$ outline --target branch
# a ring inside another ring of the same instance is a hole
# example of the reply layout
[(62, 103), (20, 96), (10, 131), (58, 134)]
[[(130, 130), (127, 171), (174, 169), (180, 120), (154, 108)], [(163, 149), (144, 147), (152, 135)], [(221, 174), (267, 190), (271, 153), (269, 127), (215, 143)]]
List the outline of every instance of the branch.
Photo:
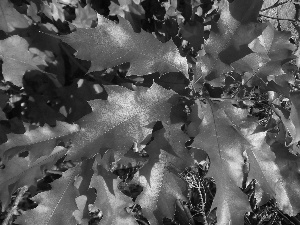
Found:
[(2, 225), (7, 225), (11, 224), (11, 222), (12, 218), (15, 213), (16, 209), (17, 210), (19, 202), (22, 200), (23, 196), (28, 189), (28, 187), (27, 186), (23, 186), (19, 191), (17, 196), (12, 207), (8, 210), (8, 213)]
[(279, 0), (271, 6), (263, 9), (259, 11), (261, 12), (271, 9), (284, 4), (290, 1), (288, 0), (284, 2), (279, 2)]
[(300, 22), (299, 20), (290, 19), (286, 18), (280, 18), (268, 16), (260, 14), (258, 15), (260, 16), (272, 19), (279, 20), (284, 20), (294, 22)]

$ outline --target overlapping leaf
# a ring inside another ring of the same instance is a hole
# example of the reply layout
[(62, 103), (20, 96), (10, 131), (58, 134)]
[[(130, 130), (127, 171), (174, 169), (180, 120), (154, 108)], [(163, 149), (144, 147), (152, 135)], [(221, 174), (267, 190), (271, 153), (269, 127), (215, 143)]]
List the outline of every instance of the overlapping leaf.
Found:
[[(257, 192), (260, 193), (262, 189), (265, 194), (268, 194), (269, 198), (274, 197), (276, 200), (279, 209), (291, 216), (295, 216), (300, 210), (299, 188), (298, 187), (300, 182), (299, 177), (299, 166), (300, 160), (299, 156), (296, 156), (289, 152), (288, 148), (277, 142), (273, 143), (270, 147), (266, 142), (266, 132), (253, 133), (257, 126), (246, 125), (241, 131), (249, 142), (253, 147), (250, 149), (246, 149), (250, 164), (249, 180), (254, 178), (260, 183)], [(263, 202), (269, 199), (263, 199)]]
[(50, 169), (55, 162), (67, 152), (67, 149), (60, 147), (56, 147), (50, 155), (46, 156), (46, 155), (41, 157), (35, 161), (31, 161), (29, 157), (24, 158), (16, 156), (6, 163), (6, 168), (0, 171), (0, 188), (1, 192), (0, 197), (2, 204), (2, 210), (5, 210), (9, 202), (9, 198), (13, 192), (17, 190), (17, 188), (27, 185), (28, 187), (31, 185), (36, 185), (37, 180), (43, 177), (43, 169)]
[(142, 179), (143, 177), (140, 178), (140, 181), (144, 188), (142, 193), (138, 197), (136, 201), (142, 206), (144, 214), (150, 223), (155, 224), (159, 224), (164, 217), (173, 218), (174, 214), (174, 208), (176, 199), (186, 200), (185, 195), (184, 197), (183, 193), (187, 185), (178, 177), (172, 173), (169, 172), (166, 167), (168, 164), (167, 154), (163, 152), (160, 156), (159, 162), (154, 165), (151, 171), (150, 183), (151, 187), (148, 183), (146, 179)]
[(187, 136), (180, 130), (180, 124), (177, 123), (155, 132), (153, 141), (145, 148), (150, 156), (149, 160), (145, 166), (140, 169), (139, 173), (140, 177), (140, 181), (144, 188), (142, 193), (139, 196), (136, 201), (142, 206), (144, 214), (149, 221), (154, 224), (159, 224), (164, 217), (173, 218), (175, 201), (178, 199), (183, 200), (187, 200), (183, 194), (186, 189), (185, 183), (174, 173), (170, 172), (169, 168), (173, 168), (178, 172), (183, 171), (186, 167), (191, 166), (193, 161), (184, 145), (187, 140)]
[(74, 185), (74, 177), (79, 173), (80, 165), (66, 171), (61, 178), (57, 180), (52, 183), (52, 190), (45, 192), (39, 193), (31, 199), (39, 204), (36, 208), (26, 212), (25, 214), (18, 218), (17, 223), (26, 225), (39, 224), (49, 225), (68, 224), (76, 224), (76, 221), (72, 214), (77, 208), (75, 200), (78, 194), (76, 187)]
[[(291, 115), (282, 113), (279, 106), (275, 109), (286, 129), (291, 134), (292, 142), (286, 147), (276, 141), (284, 139), (285, 131), (282, 124), (277, 124), (281, 132), (267, 136), (267, 131), (257, 130), (257, 123), (247, 116), (247, 111), (238, 108), (227, 102), (198, 101), (192, 106), (186, 131), (190, 137), (195, 137), (192, 151), (188, 151), (184, 145), (188, 138), (181, 130), (181, 124), (175, 122), (186, 122), (180, 117), (181, 111), (174, 107), (177, 103), (178, 95), (154, 83), (150, 88), (138, 87), (133, 91), (117, 86), (105, 86), (108, 95), (107, 100), (94, 100), (89, 102), (93, 112), (77, 121), (75, 126), (60, 121), (55, 128), (27, 126), (25, 134), (8, 134), (8, 141), (0, 146), (0, 155), (6, 166), (1, 172), (0, 180), (1, 200), (5, 209), (12, 192), (23, 185), (32, 185), (42, 174), (42, 169), (51, 167), (67, 150), (61, 147), (59, 152), (53, 151), (57, 140), (71, 143), (66, 158), (76, 161), (84, 160), (81, 165), (64, 173), (62, 178), (52, 183), (52, 190), (39, 194), (32, 199), (40, 205), (36, 208), (28, 211), (16, 221), (21, 224), (66, 224), (87, 223), (89, 204), (93, 204), (103, 212), (102, 224), (138, 224), (135, 220), (125, 209), (133, 204), (132, 200), (121, 193), (117, 187), (119, 181), (109, 168), (112, 162), (125, 162), (137, 152), (123, 156), (135, 143), (137, 149), (142, 149), (142, 143), (149, 143), (144, 149), (150, 156), (133, 180), (143, 186), (143, 191), (135, 201), (142, 206), (144, 215), (151, 224), (160, 224), (164, 217), (172, 218), (174, 214), (174, 204), (177, 199), (186, 200), (184, 195), (185, 185), (176, 175), (168, 170), (174, 169), (181, 170), (192, 164), (191, 152), (199, 160), (205, 158), (202, 149), (206, 151), (210, 159), (211, 164), (208, 175), (216, 179), (217, 191), (212, 208), (217, 207), (218, 224), (244, 224), (244, 212), (251, 210), (246, 196), (240, 189), (243, 173), (244, 153), (248, 156), (250, 164), (249, 178), (258, 179), (257, 191), (267, 198), (256, 198), (261, 204), (270, 197), (275, 197), (280, 208), (292, 216), (299, 212), (299, 157), (291, 154), (288, 147), (295, 147), (300, 140), (299, 103), (299, 92), (290, 92), (290, 84), (296, 84), (294, 75), (289, 73), (285, 63), (293, 58), (292, 53), (294, 49), (289, 42), (289, 33), (276, 31), (270, 24), (257, 23), (257, 18), (263, 0), (238, 0), (232, 1), (220, 0), (214, 6), (219, 6), (220, 18), (217, 23), (213, 22), (209, 39), (204, 44), (203, 56), (199, 56), (195, 80), (203, 76), (205, 80), (214, 86), (221, 86), (224, 79), (223, 74), (233, 69), (244, 75), (243, 84), (263, 86), (270, 90), (281, 92), (291, 100)], [(138, 31), (144, 8), (135, 1), (129, 0), (120, 0), (110, 6), (111, 14), (120, 14), (137, 26), (132, 29), (129, 22), (120, 17), (118, 24), (98, 15), (98, 27), (89, 28), (95, 15), (87, 16), (91, 9), (88, 0), (85, 8), (78, 7), (73, 22), (78, 28), (74, 33), (59, 37), (64, 41), (76, 49), (78, 58), (91, 61), (89, 72), (98, 71), (130, 61), (129, 75), (143, 75), (155, 72), (165, 73), (181, 71), (188, 79), (187, 60), (181, 56), (173, 42), (161, 43), (153, 35), (143, 31), (138, 34), (133, 31)], [(23, 74), (29, 70), (43, 70), (49, 63), (43, 55), (41, 44), (29, 50), (27, 41), (19, 36), (12, 36), (0, 42), (0, 56), (3, 61), (3, 74), (5, 79), (21, 87)], [(81, 4), (76, 0), (55, 0), (39, 5), (31, 4), (26, 14), (36, 22), (46, 26), (40, 18), (42, 13), (57, 22), (67, 20), (66, 8)], [(14, 32), (19, 28), (26, 28), (28, 23), (24, 16), (17, 12), (9, 1), (3, 0), (0, 4), (0, 29), (7, 33)], [(198, 51), (202, 44), (203, 28), (201, 24), (189, 21), (182, 25), (181, 35)], [(156, 82), (166, 87), (171, 86), (179, 94), (187, 96), (187, 82), (177, 82), (174, 87), (174, 72)], [(51, 51), (55, 44), (48, 49), (61, 58), (55, 74), (59, 74), (61, 83), (65, 82), (64, 60), (61, 55), (61, 51)], [(195, 3), (186, 3), (182, 13), (187, 20), (193, 7), (193, 17), (196, 9), (201, 10), (199, 1)], [(174, 27), (165, 22), (162, 29), (156, 28), (157, 36), (160, 31), (171, 29), (173, 38), (178, 32), (176, 20), (165, 20), (173, 23)], [(177, 1), (172, 1), (166, 16), (176, 16)], [(164, 128), (152, 134), (153, 126), (158, 121), (162, 121)], [(25, 150), (29, 151), (28, 157), (22, 158), (14, 156)], [(137, 18), (132, 17), (136, 11)], [(7, 119), (3, 112), (2, 118)]]
[(115, 190), (114, 194), (111, 193), (107, 186), (105, 181), (102, 176), (98, 176), (94, 173), (90, 186), (96, 189), (97, 193), (97, 198), (95, 202), (94, 206), (98, 207), (103, 213), (103, 218), (100, 223), (104, 225), (110, 225), (114, 224), (123, 225), (131, 224), (133, 225), (137, 224), (134, 217), (130, 215), (130, 214), (126, 212), (126, 207), (129, 207), (133, 205), (131, 198), (123, 194), (117, 187), (119, 180), (112, 180), (113, 184), (113, 189)]
[(154, 37), (153, 35), (143, 31), (139, 34), (134, 32), (128, 21), (119, 16), (119, 25), (107, 19), (100, 15), (98, 15), (98, 25), (96, 28), (84, 29), (80, 29), (68, 35), (59, 37), (65, 42), (70, 45), (78, 51), (77, 57), (84, 60), (90, 60), (92, 63), (89, 71), (98, 71), (118, 65), (129, 61), (131, 65), (127, 75), (144, 75), (150, 73), (158, 72), (162, 73), (180, 71), (184, 73), (188, 77), (187, 69), (188, 68), (186, 59), (180, 55), (178, 50), (172, 41), (163, 44)]
[(94, 112), (78, 120), (78, 124), (82, 129), (72, 137), (73, 141), (73, 146), (68, 153), (67, 159), (78, 160), (82, 157), (90, 157), (97, 153), (103, 154), (108, 149), (112, 149), (117, 152), (119, 156), (123, 154), (132, 147), (135, 141), (138, 145), (152, 133), (152, 127), (156, 121), (163, 121), (168, 124), (170, 121), (170, 111), (173, 103), (171, 102), (172, 96), (176, 98), (175, 92), (163, 88), (154, 83), (151, 88), (138, 87), (137, 91), (132, 91), (123, 87), (115, 86), (106, 86), (106, 90), (108, 94), (108, 100), (94, 100), (89, 102)]
[(276, 31), (269, 22), (268, 25), (261, 35), (252, 42), (249, 46), (253, 52), (233, 64), (236, 69), (241, 73), (246, 72), (245, 77), (245, 82), (252, 86), (261, 84), (262, 86), (272, 80), (278, 85), (287, 86), (288, 83), (292, 83), (292, 79), (291, 75), (286, 73), (283, 69), (282, 65), (295, 57), (293, 54), (295, 47), (289, 42), (290, 34), (289, 32), (284, 32)]
[(196, 78), (200, 78), (202, 76), (214, 86), (220, 86), (224, 81), (222, 74), (232, 70), (231, 64), (249, 54), (253, 51), (247, 45), (253, 40), (260, 35), (266, 26), (263, 24), (257, 22), (257, 16), (262, 5), (263, 1), (259, 0), (250, 1), (244, 0), (236, 0), (231, 3), (227, 1), (221, 1), (219, 6), (220, 10), (220, 18), (218, 22), (212, 24), (209, 38), (205, 44), (204, 48), (205, 52), (205, 56), (199, 56), (199, 61), (197, 64), (197, 73)]
[(93, 21), (96, 21), (97, 17), (96, 12), (92, 9), (90, 5), (88, 3), (83, 9), (79, 4), (75, 11), (76, 15), (77, 15), (75, 20), (73, 20), (72, 24), (73, 24), (78, 28), (90, 28), (92, 24)]
[(280, 0), (265, 0), (263, 4), (262, 9), (260, 13), (262, 19), (270, 21), (271, 24), (279, 30), (290, 31), (291, 31), (294, 37), (298, 37), (297, 32), (291, 22), (293, 20), (297, 21), (299, 16), (296, 9), (294, 2), (290, 1)]
[[(184, 143), (188, 141), (187, 137), (180, 129), (179, 124), (172, 124), (161, 130), (155, 132), (154, 136), (154, 140), (150, 144), (146, 146), (144, 150), (149, 153), (149, 158), (147, 162), (139, 171), (140, 175), (145, 177), (149, 184), (151, 185), (150, 180), (151, 176), (153, 176), (151, 170), (154, 165), (160, 161), (161, 150), (169, 154), (169, 160), (173, 165), (170, 166), (173, 167), (176, 165), (176, 167), (179, 171), (192, 164), (192, 159), (186, 150)], [(183, 161), (180, 159), (186, 159)]]
[(226, 102), (220, 103), (214, 103), (210, 102), (206, 104), (198, 103), (198, 110), (204, 113), (203, 119), (199, 127), (200, 131), (192, 146), (196, 148), (200, 148), (205, 150), (210, 158), (211, 166), (207, 175), (215, 179), (217, 187), (217, 192), (212, 207), (218, 207), (217, 214), (218, 220), (218, 224), (226, 224), (231, 221), (232, 224), (238, 224), (243, 223), (244, 212), (249, 210), (249, 203), (245, 195), (240, 190), (243, 173), (243, 152), (246, 152), (250, 165), (250, 171), (248, 179), (256, 179), (259, 183), (256, 191), (261, 194), (256, 197), (259, 204), (263, 204), (272, 197), (276, 198), (279, 208), (289, 215), (296, 215), (299, 210), (298, 190), (296, 187), (299, 182), (297, 176), (298, 172), (299, 156), (295, 156), (290, 153), (286, 147), (276, 142), (270, 146), (266, 143), (266, 131), (258, 132), (254, 132), (257, 128), (257, 123), (252, 119), (247, 117), (247, 111), (239, 109)]
[(19, 29), (26, 28), (30, 25), (29, 24), (25, 17), (21, 14), (14, 8), (12, 3), (8, 0), (2, 0), (0, 3), (0, 30), (2, 30), (5, 32), (9, 33), (14, 31), (19, 28)]
[(32, 145), (27, 147), (28, 152), (35, 147), (33, 144), (40, 143), (45, 145), (44, 148), (49, 145), (53, 145), (52, 140), (55, 140), (55, 137), (65, 138), (67, 143), (71, 137), (73, 147), (68, 151), (68, 159), (78, 160), (82, 157), (90, 157), (98, 153), (104, 154), (107, 149), (111, 148), (122, 155), (131, 147), (134, 142), (139, 143), (151, 134), (153, 123), (160, 120), (166, 123), (170, 123), (170, 116), (172, 105), (176, 103), (176, 93), (170, 90), (167, 90), (154, 83), (151, 88), (138, 87), (137, 91), (132, 91), (128, 89), (116, 86), (107, 86), (106, 89), (108, 96), (108, 100), (94, 100), (89, 102), (94, 112), (90, 114), (78, 121), (78, 125), (68, 125), (62, 122), (56, 127), (52, 129), (46, 126), (28, 131), (23, 135), (19, 135), (9, 134), (9, 141), (1, 145), (1, 154), (13, 147)]
[(290, 143), (287, 143), (289, 147), (293, 145), (294, 152), (299, 152), (299, 150), (297, 147), (297, 145), (300, 140), (300, 103), (299, 105), (300, 91), (290, 92), (291, 106), (291, 111), (289, 115), (289, 113), (285, 113), (286, 110), (282, 109), (279, 107), (274, 108), (274, 110), (281, 119), (285, 127), (286, 131), (290, 133), (292, 140)]
[(44, 2), (42, 4), (43, 12), (49, 19), (53, 19), (52, 18), (56, 21), (59, 20), (63, 22), (65, 21), (65, 19), (63, 7), (64, 5), (63, 6), (62, 2), (55, 0), (51, 1), (53, 2), (48, 3)]
[(89, 208), (88, 208), (90, 204), (94, 204), (96, 199), (97, 194), (94, 189), (90, 187), (92, 177), (94, 176), (94, 172), (93, 167), (95, 159), (93, 156), (93, 158), (84, 160), (81, 164), (81, 170), (76, 179), (75, 183), (78, 190), (78, 197), (80, 202), (76, 204), (80, 206), (78, 206), (78, 210), (73, 214), (77, 221), (84, 221), (88, 219), (89, 217)]
[(145, 15), (144, 16), (145, 12), (143, 8), (139, 3), (138, 5), (138, 1), (128, 0), (117, 0), (119, 1), (112, 0), (109, 8), (110, 10), (110, 15), (118, 15), (124, 18), (129, 21), (133, 28), (136, 32), (140, 32), (141, 30), (141, 19), (144, 19)]
[(205, 114), (199, 128), (199, 133), (195, 138), (192, 147), (202, 149), (206, 151), (209, 157), (211, 164), (207, 176), (215, 178), (216, 184), (217, 192), (213, 202), (212, 208), (217, 207), (218, 224), (244, 224), (244, 213), (251, 210), (247, 197), (240, 189), (242, 183), (243, 173), (242, 171), (243, 159), (242, 153), (251, 146), (239, 131), (238, 125), (244, 120), (246, 120), (247, 113), (243, 110), (233, 107), (229, 102), (215, 103), (208, 101), (207, 105), (198, 101), (198, 112)]
[[(132, 145), (135, 142), (139, 143), (152, 133), (153, 122), (160, 120), (167, 124), (170, 124), (170, 113), (172, 105), (176, 100), (170, 97), (175, 96), (175, 92), (163, 88), (154, 83), (150, 89), (141, 87), (137, 91), (133, 91), (117, 86), (107, 86), (106, 90), (108, 94), (108, 100), (95, 100), (90, 102), (94, 112), (77, 121), (81, 128), (79, 132), (71, 136), (66, 137), (66, 141), (72, 139), (72, 147), (67, 154), (69, 159), (78, 160), (82, 157), (90, 157), (98, 153), (104, 154), (105, 151), (110, 148), (114, 150), (117, 157), (121, 157)], [(63, 138), (64, 135), (70, 134), (68, 130), (63, 131), (59, 134), (51, 131), (47, 132), (47, 128), (41, 128), (27, 132), (22, 136), (18, 136), (20, 140), (10, 141), (1, 146), (5, 150), (11, 147), (24, 146), (27, 142), (33, 144), (38, 142), (29, 140), (34, 137), (39, 138), (42, 144), (44, 140), (44, 148), (51, 144), (46, 142), (49, 137), (55, 138), (55, 136)], [(29, 153), (33, 150), (35, 145), (27, 146)], [(106, 173), (99, 173), (103, 176)], [(44, 138), (46, 133), (48, 138)]]
[(181, 29), (180, 32), (182, 33), (182, 37), (186, 40), (188, 40), (195, 49), (196, 51), (200, 50), (201, 46), (203, 43), (203, 35), (204, 31), (203, 26), (200, 22), (195, 22), (193, 23), (187, 23), (183, 25), (181, 25)]
[[(79, 131), (78, 125), (73, 124), (73, 125), (63, 122), (58, 122), (56, 128), (52, 128), (46, 124), (44, 127), (38, 127), (34, 129), (27, 124), (26, 124), (26, 132), (23, 134), (8, 134), (8, 141), (1, 145), (0, 146), (0, 152), (1, 158), (7, 150), (12, 150), (18, 147), (24, 147), (22, 148), (28, 147), (28, 152), (34, 148), (34, 144), (38, 144), (41, 143), (40, 148), (43, 149), (48, 149), (49, 145), (53, 147), (49, 150), (52, 151), (55, 146), (55, 138), (70, 134)], [(41, 150), (35, 154), (43, 153), (41, 154), (48, 154)], [(50, 154), (50, 152), (47, 153)]]
[(18, 86), (22, 86), (22, 79), (25, 72), (29, 70), (40, 70), (46, 67), (47, 65), (44, 59), (40, 55), (36, 55), (29, 51), (28, 47), (29, 45), (27, 41), (19, 36), (16, 35), (0, 41), (0, 58), (4, 61), (3, 68), (3, 74), (6, 81), (10, 81)]

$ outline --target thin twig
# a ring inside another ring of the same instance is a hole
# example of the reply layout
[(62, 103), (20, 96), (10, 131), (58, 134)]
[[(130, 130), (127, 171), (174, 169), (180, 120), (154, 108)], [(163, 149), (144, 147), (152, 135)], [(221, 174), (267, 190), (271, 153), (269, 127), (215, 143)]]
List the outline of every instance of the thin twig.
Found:
[[(235, 98), (238, 93), (239, 93), (241, 89), (239, 88), (242, 86), (239, 86), (237, 91), (236, 91), (232, 97), (233, 98)], [(243, 84), (241, 85), (244, 86), (252, 79), (253, 79), (254, 75), (252, 76)]]
[(62, 175), (62, 171), (56, 170), (47, 170), (46, 173), (49, 174), (55, 174)]
[(290, 1), (288, 0), (284, 2), (279, 2), (279, 0), (271, 6), (263, 9), (259, 11), (261, 12), (271, 9), (284, 4)]
[(294, 22), (300, 22), (299, 20), (295, 20), (286, 18), (280, 18), (268, 16), (260, 14), (258, 15), (260, 16), (272, 19), (279, 20), (284, 20)]
[[(227, 97), (223, 98), (215, 98), (209, 97), (210, 100), (215, 101), (213, 100), (217, 101), (221, 101), (228, 100), (236, 101), (238, 99), (230, 98), (225, 98)], [(200, 99), (204, 99), (206, 98), (202, 98)], [(239, 99), (242, 100), (244, 99)], [(245, 99), (248, 100), (250, 99)]]
[[(194, 80), (196, 71), (196, 64), (192, 64), (191, 67), (192, 65), (191, 71), (191, 75), (193, 75), (189, 77), (190, 83), (189, 82), (189, 87), (190, 87), (192, 91), (192, 95), (194, 95), (196, 92), (194, 85), (195, 84)], [(202, 78), (202, 75), (201, 76)]]
[(8, 213), (3, 223), (1, 224), (3, 225), (7, 225), (11, 224), (12, 218), (15, 213), (16, 209), (17, 210), (19, 202), (22, 200), (23, 196), (28, 189), (28, 187), (27, 186), (23, 186), (19, 191), (17, 196), (12, 207), (8, 210)]

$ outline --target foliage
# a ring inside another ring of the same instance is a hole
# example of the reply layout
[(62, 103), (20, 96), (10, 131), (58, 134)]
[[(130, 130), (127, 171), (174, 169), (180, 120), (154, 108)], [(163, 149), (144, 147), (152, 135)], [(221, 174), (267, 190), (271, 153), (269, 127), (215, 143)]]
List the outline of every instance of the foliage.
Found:
[[(153, 0), (23, 0), (3, 0), (0, 4), (0, 56), (1, 62), (0, 121), (0, 196), (3, 224), (106, 224), (234, 224), (300, 224), (297, 215), (300, 210), (299, 174), (300, 108), (298, 18), (299, 5), (296, 1), (228, 0), (163, 1)], [(294, 13), (285, 16), (289, 10)]]

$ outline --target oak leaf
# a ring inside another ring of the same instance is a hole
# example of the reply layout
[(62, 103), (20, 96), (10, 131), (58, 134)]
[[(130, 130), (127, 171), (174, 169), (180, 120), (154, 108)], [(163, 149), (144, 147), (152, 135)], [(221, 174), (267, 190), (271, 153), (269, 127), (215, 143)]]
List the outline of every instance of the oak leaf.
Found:
[(47, 64), (41, 55), (37, 55), (29, 51), (28, 47), (29, 45), (27, 41), (19, 36), (15, 35), (0, 41), (0, 57), (3, 61), (3, 74), (6, 81), (10, 81), (18, 86), (22, 86), (22, 79), (25, 72), (29, 70), (41, 70), (45, 68)]
[(14, 31), (19, 28), (20, 29), (29, 27), (29, 24), (25, 17), (21, 14), (14, 8), (12, 3), (8, 0), (2, 0), (0, 3), (0, 30), (2, 30), (7, 33), (13, 32)]
[(177, 96), (174, 91), (165, 89), (154, 83), (150, 88), (138, 87), (136, 91), (132, 91), (126, 88), (115, 86), (105, 86), (108, 96), (108, 100), (100, 100), (100, 99), (88, 101), (92, 108), (93, 112), (80, 119), (77, 123), (82, 129), (72, 137), (73, 141), (73, 146), (68, 153), (67, 159), (78, 160), (82, 157), (90, 157), (99, 152), (102, 156), (107, 149), (113, 149), (119, 156), (124, 154), (127, 150), (131, 148), (134, 141), (139, 145), (145, 138), (151, 134), (153, 125), (157, 121), (162, 121), (168, 124), (171, 122), (170, 119), (171, 108), (177, 101), (170, 101)]
[(251, 210), (247, 197), (241, 190), (243, 174), (242, 168), (244, 160), (243, 159), (243, 152), (251, 146), (241, 133), (239, 130), (239, 125), (246, 119), (247, 111), (233, 107), (230, 103), (226, 102), (215, 103), (209, 100), (205, 104), (199, 101), (196, 102), (198, 107), (199, 117), (204, 116), (199, 127), (199, 133), (195, 138), (192, 147), (204, 150), (208, 154), (210, 162), (210, 167), (207, 176), (209, 177), (213, 177), (216, 183), (217, 192), (211, 207), (212, 209), (217, 207), (217, 212), (218, 224), (244, 224), (244, 213)]
[(253, 40), (248, 46), (254, 52), (237, 61), (232, 64), (240, 73), (245, 73), (245, 81), (249, 86), (262, 85), (271, 81), (275, 82), (280, 86), (293, 82), (291, 76), (294, 76), (288, 74), (288, 70), (285, 71), (283, 65), (294, 58), (293, 52), (295, 48), (289, 41), (290, 36), (290, 32), (284, 31), (285, 32), (276, 31), (270, 23), (267, 23), (267, 26), (259, 37)]
[(139, 171), (139, 181), (143, 187), (143, 192), (138, 197), (136, 201), (142, 206), (144, 214), (149, 221), (154, 224), (158, 224), (164, 217), (173, 218), (175, 211), (175, 203), (177, 199), (186, 201), (185, 193), (186, 189), (186, 183), (180, 179), (178, 173), (182, 172), (187, 167), (193, 165), (193, 159), (185, 147), (185, 143), (189, 137), (180, 130), (181, 124), (179, 123), (169, 125), (164, 124), (164, 128), (157, 131), (153, 134), (153, 141), (148, 144), (145, 149), (149, 155), (149, 160)]
[(77, 209), (77, 205), (74, 199), (78, 196), (78, 192), (74, 184), (74, 177), (78, 174), (80, 166), (77, 166), (73, 168), (66, 171), (60, 179), (56, 180), (51, 184), (53, 190), (39, 193), (31, 199), (39, 204), (36, 208), (28, 211), (18, 218), (16, 222), (26, 225), (39, 224), (51, 225), (64, 224), (76, 224), (76, 221), (72, 214)]
[(222, 1), (219, 3), (220, 13), (220, 18), (218, 22), (213, 22), (212, 25), (209, 38), (205, 44), (204, 48), (205, 52), (205, 56), (200, 56), (196, 66), (197, 73), (196, 76), (196, 80), (202, 76), (214, 86), (219, 86), (223, 84), (225, 78), (223, 74), (232, 70), (231, 64), (249, 54), (253, 51), (247, 45), (252, 41), (259, 36), (266, 26), (265, 24), (259, 23), (257, 21), (258, 14), (263, 2), (262, 0), (246, 1), (248, 0), (236, 0), (231, 3), (227, 1)]
[(96, 189), (97, 193), (97, 199), (93, 205), (100, 209), (103, 213), (103, 217), (101, 220), (100, 224), (107, 225), (117, 224), (120, 225), (125, 225), (129, 224), (132, 225), (136, 225), (137, 223), (135, 220), (135, 218), (126, 212), (126, 207), (129, 207), (133, 205), (131, 198), (123, 194), (117, 187), (119, 180), (115, 179), (113, 181), (114, 195), (109, 191), (105, 181), (102, 176), (98, 176), (94, 174), (90, 186)]
[(0, 188), (1, 192), (0, 197), (2, 204), (2, 208), (4, 211), (9, 202), (9, 196), (15, 191), (19, 188), (25, 185), (29, 186), (32, 185), (36, 185), (37, 180), (43, 177), (43, 170), (47, 169), (51, 169), (53, 164), (67, 152), (67, 149), (62, 147), (56, 147), (50, 155), (45, 155), (36, 160), (32, 159), (32, 157), (28, 157), (24, 158), (16, 156), (7, 162), (4, 169), (0, 171)]
[(139, 34), (134, 32), (129, 22), (119, 16), (119, 24), (109, 20), (98, 14), (98, 24), (96, 28), (88, 28), (90, 29), (79, 28), (74, 32), (68, 35), (62, 36), (59, 38), (77, 50), (77, 58), (91, 61), (91, 67), (88, 72), (98, 71), (128, 62), (131, 64), (127, 75), (144, 75), (150, 73), (158, 72), (162, 73), (182, 71), (188, 79), (188, 67), (186, 58), (182, 57), (174, 43), (170, 41), (166, 43), (162, 43), (156, 39), (153, 35), (143, 31)]

